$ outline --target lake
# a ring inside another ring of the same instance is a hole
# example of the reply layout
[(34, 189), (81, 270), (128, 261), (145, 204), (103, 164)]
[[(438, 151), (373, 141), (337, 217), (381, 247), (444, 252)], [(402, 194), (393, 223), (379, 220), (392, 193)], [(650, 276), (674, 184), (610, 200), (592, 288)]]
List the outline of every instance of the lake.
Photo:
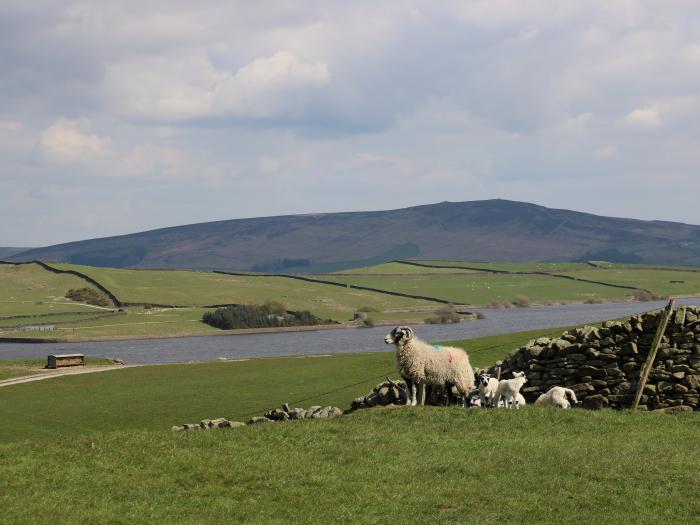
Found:
[[(130, 364), (154, 364), (211, 361), (220, 358), (235, 359), (263, 357), (385, 351), (390, 350), (382, 340), (391, 327), (357, 328), (298, 332), (189, 337), (182, 338), (92, 342), (27, 344), (0, 343), (0, 359), (43, 358), (54, 353), (83, 353), (90, 356), (117, 357)], [(664, 307), (665, 301), (640, 303), (577, 304), (539, 307), (503, 309), (482, 309), (486, 319), (447, 325), (418, 325), (414, 327), (418, 336), (429, 341), (475, 338), (512, 332), (582, 324), (627, 316)], [(680, 304), (700, 305), (700, 298), (676, 301)]]

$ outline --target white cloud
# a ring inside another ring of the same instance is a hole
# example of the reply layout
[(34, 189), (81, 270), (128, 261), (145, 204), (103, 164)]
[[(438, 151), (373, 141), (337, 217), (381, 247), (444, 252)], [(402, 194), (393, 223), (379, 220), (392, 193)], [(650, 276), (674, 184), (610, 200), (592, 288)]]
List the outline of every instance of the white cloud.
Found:
[(614, 145), (608, 145), (597, 149), (594, 153), (594, 158), (597, 160), (606, 160), (611, 159), (617, 157), (618, 153), (618, 148)]
[(268, 174), (273, 173), (279, 170), (281, 164), (279, 159), (272, 157), (259, 157), (258, 160), (258, 170), (263, 174)]
[(23, 128), (22, 123), (14, 121), (0, 121), (0, 131), (11, 132), (17, 131)]
[(624, 117), (624, 122), (628, 124), (646, 127), (655, 127), (661, 125), (661, 116), (657, 108), (651, 107), (646, 108), (641, 108), (633, 110)]
[(41, 137), (41, 147), (44, 154), (50, 161), (62, 163), (72, 163), (85, 161), (107, 154), (109, 141), (89, 132), (91, 123), (86, 119), (73, 120), (61, 118), (44, 130)]
[(271, 56), (256, 59), (234, 72), (215, 67), (205, 53), (194, 53), (184, 57), (152, 57), (135, 59), (108, 67), (104, 85), (104, 90), (118, 111), (125, 115), (175, 121), (193, 119), (225, 117), (264, 118), (300, 116), (313, 99), (313, 92), (326, 86), (330, 80), (328, 65), (322, 62), (303, 62), (289, 51), (279, 51)]

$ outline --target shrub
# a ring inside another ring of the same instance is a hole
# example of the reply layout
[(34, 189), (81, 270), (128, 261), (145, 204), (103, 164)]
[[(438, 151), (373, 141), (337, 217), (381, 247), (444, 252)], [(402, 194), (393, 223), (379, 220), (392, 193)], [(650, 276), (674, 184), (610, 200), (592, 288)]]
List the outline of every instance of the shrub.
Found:
[(459, 313), (458, 314), (452, 305), (446, 306), (439, 309), (435, 312), (435, 316), (425, 319), (425, 323), (430, 324), (442, 324), (459, 323), (462, 319)]
[(651, 292), (644, 290), (635, 290), (632, 294), (635, 300), (642, 302), (646, 302), (656, 300), (660, 300), (667, 299), (668, 296), (655, 294)]
[[(286, 311), (280, 314), (270, 311), (266, 305), (261, 306), (253, 305), (234, 305), (216, 309), (214, 312), (206, 312), (201, 321), (217, 328), (224, 329), (256, 328), (302, 326), (309, 326), (333, 322), (329, 320), (323, 320), (315, 316), (308, 311)], [(275, 309), (279, 310), (280, 302)]]
[(97, 306), (109, 306), (110, 303), (104, 295), (96, 289), (88, 287), (77, 289), (69, 289), (65, 296), (68, 299), (78, 302), (82, 302)]
[(600, 304), (604, 302), (601, 299), (597, 298), (589, 298), (584, 301), (584, 304)]
[(483, 312), (479, 311), (480, 312), (476, 312), (476, 319), (482, 320), (487, 318), (487, 317)]
[(523, 308), (531, 306), (531, 301), (527, 296), (523, 295), (516, 295), (512, 302), (513, 305), (517, 307)]
[(373, 319), (371, 317), (367, 317), (363, 319), (362, 322), (361, 326), (369, 328), (372, 327), (374, 327), (375, 323)]
[(378, 308), (371, 306), (362, 306), (357, 309), (358, 312), (363, 312), (367, 313), (372, 312), (378, 312), (379, 310)]
[(278, 301), (272, 300), (268, 300), (263, 303), (262, 308), (271, 314), (284, 315), (287, 311), (286, 305)]

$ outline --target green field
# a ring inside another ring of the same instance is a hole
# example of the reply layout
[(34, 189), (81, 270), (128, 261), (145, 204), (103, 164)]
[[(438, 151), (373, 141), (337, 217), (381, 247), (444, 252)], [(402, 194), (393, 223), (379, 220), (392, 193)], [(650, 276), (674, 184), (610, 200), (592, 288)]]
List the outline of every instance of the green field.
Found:
[(0, 317), (17, 315), (85, 311), (101, 312), (108, 309), (96, 307), (75, 302), (65, 298), (66, 292), (72, 288), (81, 288), (86, 286), (86, 282), (78, 277), (64, 274), (55, 274), (47, 271), (35, 264), (21, 265), (10, 265), (0, 264)]
[(366, 291), (356, 290), (280, 277), (248, 276), (236, 276), (203, 272), (184, 271), (135, 270), (100, 268), (70, 265), (55, 265), (59, 267), (76, 269), (93, 278), (109, 289), (123, 302), (202, 306), (216, 304), (239, 303), (244, 304), (253, 303), (260, 304), (267, 300), (280, 300), (293, 310), (309, 310), (321, 317), (342, 320), (351, 319), (353, 312), (362, 306), (371, 306), (379, 310), (416, 306), (430, 306), (428, 302), (398, 297)]
[[(700, 272), (685, 271), (660, 270), (641, 268), (612, 268), (603, 270), (590, 269), (585, 271), (571, 272), (565, 274), (584, 279), (601, 280), (609, 283), (636, 287), (649, 290), (660, 295), (693, 295), (700, 294)], [(683, 281), (675, 283), (671, 281)]]
[[(657, 295), (700, 295), (700, 272), (692, 269), (656, 269), (646, 265), (625, 265), (607, 264), (602, 269), (583, 263), (478, 263), (454, 261), (420, 261), (420, 265), (467, 266), (512, 272), (550, 272), (551, 275), (520, 273), (499, 274), (461, 269), (423, 267), (396, 262), (311, 277), (340, 283), (346, 287), (281, 277), (247, 275), (240, 276), (181, 270), (145, 270), (98, 268), (56, 263), (59, 268), (77, 270), (97, 280), (125, 303), (179, 305), (183, 308), (168, 309), (128, 306), (120, 316), (87, 320), (77, 313), (83, 311), (98, 314), (111, 311), (64, 299), (68, 289), (86, 286), (86, 282), (78, 277), (51, 273), (36, 265), (0, 265), (0, 330), (5, 337), (46, 338), (63, 341), (113, 338), (160, 337), (223, 333), (200, 322), (206, 305), (233, 303), (262, 303), (268, 300), (280, 301), (292, 310), (309, 310), (317, 316), (343, 322), (351, 321), (356, 310), (367, 308), (374, 322), (422, 322), (441, 306), (439, 302), (399, 297), (379, 292), (349, 288), (352, 285), (420, 296), (477, 307), (510, 304), (521, 295), (534, 304), (632, 300), (635, 290), (584, 281), (586, 280), (647, 290)], [(24, 332), (13, 330), (12, 326), (55, 324), (57, 328), (51, 332)], [(43, 317), (7, 319), (19, 315), (38, 315)], [(563, 275), (585, 280), (577, 281), (557, 277)], [(46, 314), (63, 313), (59, 317)]]
[[(330, 420), (309, 420), (232, 429), (171, 433), (170, 425), (221, 416), (241, 420), (287, 401), (294, 406), (332, 404), (347, 407), (352, 398), (365, 393), (388, 373), (396, 378), (392, 352), (317, 357), (260, 359), (247, 361), (139, 367), (55, 379), (0, 388), (0, 487), (1, 522), (16, 524), (35, 523), (48, 515), (54, 523), (203, 523), (385, 523), (389, 522), (492, 523), (694, 523), (700, 512), (696, 477), (700, 466), (699, 415), (670, 416), (645, 413), (597, 412), (526, 407), (519, 411), (424, 407), (368, 410)], [(475, 366), (486, 366), (534, 336), (561, 333), (561, 328), (464, 341)]]
[(462, 275), (431, 273), (411, 273), (404, 276), (400, 275), (377, 276), (373, 275), (341, 276), (332, 276), (334, 281), (398, 292), (438, 298), (460, 304), (487, 305), (493, 301), (512, 301), (517, 295), (524, 295), (535, 302), (560, 301), (574, 301), (622, 299), (631, 293), (627, 290), (539, 275), (522, 275), (468, 274)]

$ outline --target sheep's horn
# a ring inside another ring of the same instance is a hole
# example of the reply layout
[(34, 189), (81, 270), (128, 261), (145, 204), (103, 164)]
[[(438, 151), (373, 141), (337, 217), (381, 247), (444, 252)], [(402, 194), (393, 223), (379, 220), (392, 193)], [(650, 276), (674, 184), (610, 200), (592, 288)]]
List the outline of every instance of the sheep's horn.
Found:
[(397, 383), (395, 382), (387, 376), (386, 378), (389, 383), (404, 393), (407, 393), (407, 388), (403, 387)]

